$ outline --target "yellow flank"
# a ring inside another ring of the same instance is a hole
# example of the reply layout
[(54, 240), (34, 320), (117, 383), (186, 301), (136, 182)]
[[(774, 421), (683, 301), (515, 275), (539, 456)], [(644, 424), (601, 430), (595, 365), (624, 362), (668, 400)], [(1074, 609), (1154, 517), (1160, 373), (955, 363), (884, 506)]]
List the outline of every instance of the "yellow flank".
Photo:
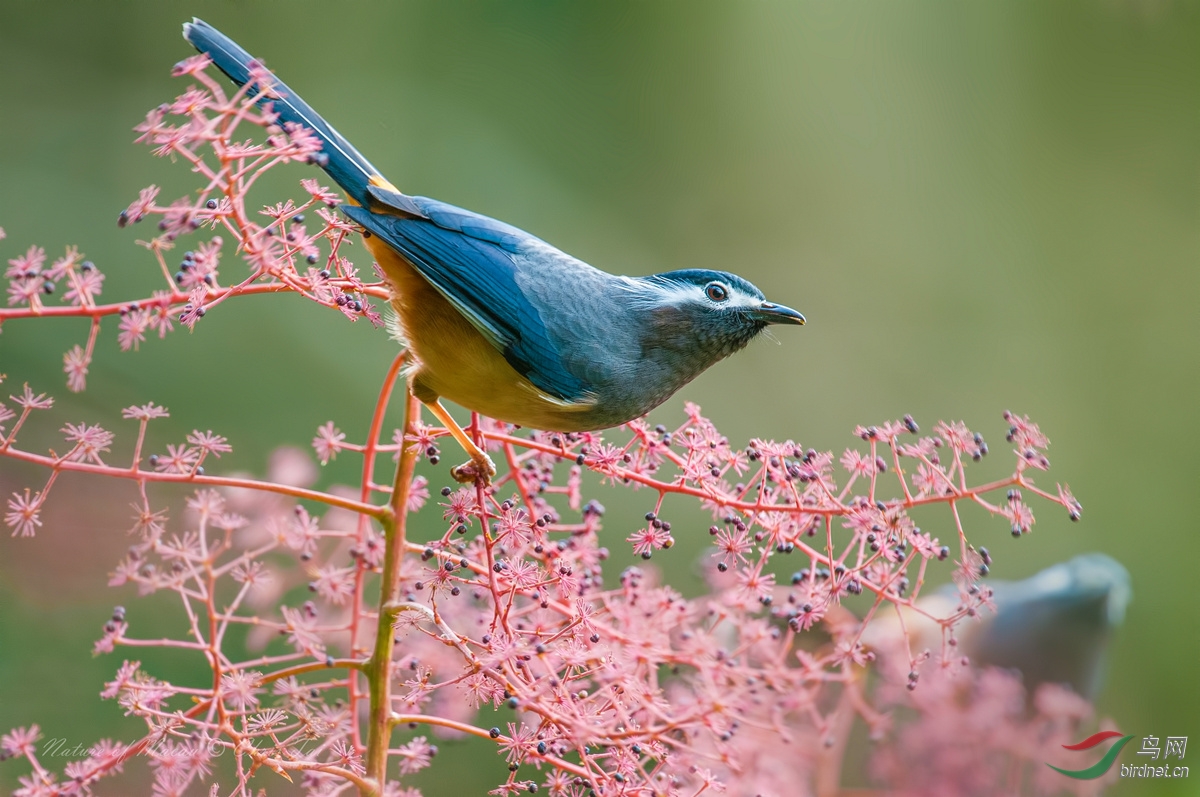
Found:
[(533, 428), (566, 431), (590, 429), (586, 414), (596, 405), (592, 400), (572, 404), (547, 395), (511, 367), (500, 352), (411, 265), (377, 236), (365, 238), (365, 244), (380, 266), (391, 287), (391, 302), (398, 315), (403, 332), (417, 361), (407, 371), (411, 391), (423, 403), (431, 405), (442, 397), (492, 418)]
[(398, 193), (402, 193), (397, 187), (381, 175), (375, 174), (369, 177), (368, 182), (371, 185)]

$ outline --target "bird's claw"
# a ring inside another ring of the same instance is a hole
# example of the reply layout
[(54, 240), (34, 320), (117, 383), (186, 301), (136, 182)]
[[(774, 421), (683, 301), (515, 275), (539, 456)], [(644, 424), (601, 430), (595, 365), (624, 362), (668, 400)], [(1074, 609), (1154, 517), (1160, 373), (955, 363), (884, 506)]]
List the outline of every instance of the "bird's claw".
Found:
[(451, 475), (457, 482), (465, 484), (480, 484), (485, 487), (491, 484), (491, 479), (496, 473), (496, 467), (491, 458), (484, 454), (481, 459), (473, 458), (468, 462), (451, 469)]

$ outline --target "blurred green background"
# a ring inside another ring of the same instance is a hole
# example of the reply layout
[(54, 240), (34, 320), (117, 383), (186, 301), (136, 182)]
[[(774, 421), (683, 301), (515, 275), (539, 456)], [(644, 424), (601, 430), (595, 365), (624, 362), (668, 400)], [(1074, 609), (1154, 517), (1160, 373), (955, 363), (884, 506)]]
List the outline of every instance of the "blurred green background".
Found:
[[(505, 219), (606, 270), (639, 274), (689, 266), (734, 270), (810, 318), (805, 329), (785, 329), (704, 375), (652, 416), (675, 425), (684, 399), (696, 401), (736, 444), (756, 435), (841, 451), (855, 426), (913, 413), (926, 429), (938, 418), (963, 419), (991, 442), (990, 474), (1009, 464), (1002, 410), (1030, 413), (1054, 442), (1046, 487), (1066, 480), (1086, 507), (1080, 525), (1044, 506), (1033, 535), (1014, 541), (1002, 522), (975, 518), (973, 542), (991, 547), (997, 578), (1020, 578), (1084, 550), (1107, 551), (1132, 571), (1135, 599), (1116, 640), (1099, 709), (1128, 734), (1200, 736), (1200, 602), (1192, 588), (1199, 548), (1194, 508), (1200, 460), (1192, 429), (1200, 394), (1200, 6), (1166, 1), (985, 3), (544, 3), (171, 3), (0, 3), (0, 246), (3, 261), (38, 243), (53, 256), (75, 243), (108, 274), (103, 299), (137, 298), (156, 276), (151, 259), (132, 242), (150, 230), (118, 230), (115, 216), (147, 183), (161, 184), (168, 200), (192, 187), (186, 167), (153, 158), (130, 131), (148, 109), (183, 91), (169, 67), (191, 53), (178, 29), (194, 13), (230, 33), (293, 85), (401, 187)], [(395, 348), (383, 335), (290, 296), (226, 303), (196, 329), (122, 355), (108, 323), (85, 395), (66, 395), (60, 355), (86, 335), (83, 321), (10, 322), (0, 336), (0, 373), (60, 396), (60, 411), (25, 440), (74, 419), (125, 430), (111, 408), (154, 400), (173, 412), (158, 428), (158, 449), (196, 427), (229, 435), (236, 449), (220, 466), (263, 473), (274, 445), (307, 446), (317, 425), (333, 418), (354, 440), (364, 435), (374, 394)], [(174, 615), (103, 583), (125, 545), (132, 489), (65, 478), (37, 540), (0, 539), (0, 731), (38, 721), (49, 735), (85, 742), (133, 727), (96, 694), (122, 655), (92, 658), (89, 650), (114, 602), (127, 604), (145, 636), (174, 629)], [(428, 794), (479, 793), (505, 776), (503, 762), (486, 749), (444, 745), (443, 781), (423, 780)], [(692, 592), (703, 518), (695, 514), (697, 534), (655, 562)], [(611, 547), (619, 549), (648, 497), (609, 492)], [(298, 195), (303, 166), (276, 171), (264, 199)], [(0, 460), (0, 487), (39, 486), (44, 475)], [(1110, 794), (1195, 794), (1191, 786), (1118, 782)], [(357, 464), (345, 456), (322, 479), (353, 481)], [(24, 766), (0, 764), (0, 787), (12, 787)], [(243, 273), (229, 254), (225, 274)]]

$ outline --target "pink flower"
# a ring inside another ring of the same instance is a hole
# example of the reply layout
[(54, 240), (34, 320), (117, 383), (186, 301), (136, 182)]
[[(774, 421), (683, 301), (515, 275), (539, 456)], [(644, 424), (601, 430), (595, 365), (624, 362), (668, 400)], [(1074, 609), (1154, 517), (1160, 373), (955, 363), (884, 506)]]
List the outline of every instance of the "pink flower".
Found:
[(489, 677), (481, 673), (474, 673), (466, 678), (461, 685), (468, 693), (467, 699), (473, 709), (477, 709), (482, 705), (490, 703), (495, 706), (499, 706), (503, 699), (503, 689)]
[(78, 425), (68, 423), (61, 431), (65, 433), (67, 441), (73, 444), (73, 449), (66, 459), (70, 461), (85, 461), (100, 465), (104, 464), (99, 455), (110, 450), (110, 446), (114, 437), (113, 433), (107, 431), (98, 426), (82, 423)]
[(194, 492), (192, 496), (188, 498), (186, 502), (188, 509), (197, 514), (203, 523), (207, 523), (210, 518), (220, 515), (224, 509), (225, 501), (220, 493), (212, 489), (201, 489)]
[(944, 470), (939, 466), (932, 466), (923, 462), (917, 465), (917, 472), (913, 479), (913, 484), (917, 487), (919, 495), (925, 496), (941, 492), (951, 486)]
[(633, 552), (641, 556), (645, 559), (649, 559), (654, 550), (670, 547), (673, 542), (670, 533), (661, 527), (657, 528), (650, 525), (635, 532), (625, 539), (633, 545)]
[(16, 396), (10, 395), (10, 399), (19, 406), (31, 410), (36, 409), (40, 410), (52, 408), (54, 402), (54, 398), (48, 397), (45, 393), (34, 395), (28, 384), (26, 383), (20, 396)]
[(982, 436), (972, 432), (964, 423), (960, 422), (949, 423), (940, 421), (934, 426), (934, 431), (955, 451), (966, 454), (972, 458), (977, 458), (987, 452)]
[(268, 709), (248, 719), (247, 724), (248, 729), (251, 733), (260, 734), (268, 731), (284, 723), (287, 719), (287, 714), (281, 710), (275, 709)]
[(108, 771), (120, 772), (124, 765), (118, 760), (128, 753), (128, 747), (121, 743), (107, 739), (101, 739), (92, 745), (88, 751), (89, 756), (84, 763), (90, 768), (98, 768)]
[(257, 561), (246, 563), (241, 563), (231, 571), (231, 578), (238, 583), (260, 588), (271, 584), (272, 578), (264, 563)]
[(189, 473), (197, 463), (200, 453), (198, 449), (185, 445), (168, 444), (166, 455), (157, 455), (157, 459), (152, 458), (154, 467), (158, 472), (182, 474)]
[(306, 160), (321, 152), (323, 145), (321, 139), (311, 130), (301, 125), (291, 122), (285, 122), (284, 127), (292, 144), (288, 159), (295, 160)]
[(426, 736), (418, 736), (396, 749), (396, 753), (400, 760), (399, 765), (401, 774), (411, 774), (429, 766), (437, 752), (437, 747), (428, 743)]
[(90, 359), (81, 346), (77, 345), (64, 354), (63, 360), (64, 364), (63, 368), (67, 376), (68, 389), (74, 392), (82, 392), (85, 388), (90, 363)]
[(140, 662), (125, 661), (119, 669), (113, 681), (107, 683), (105, 689), (100, 694), (101, 698), (110, 699), (114, 698), (127, 689), (137, 679)]
[(197, 75), (204, 71), (212, 63), (210, 57), (206, 54), (201, 53), (196, 55), (191, 56), (177, 63), (173, 68), (171, 73), (173, 77), (179, 77), (187, 75)]
[(37, 773), (26, 776), (20, 776), (17, 781), (22, 786), (13, 792), (13, 797), (59, 797), (64, 793), (56, 782), (53, 773)]
[(173, 318), (174, 304), (170, 293), (163, 291), (156, 291), (153, 297), (153, 301), (145, 306), (143, 310), (145, 314), (145, 327), (157, 331), (161, 339), (165, 338), (167, 334), (173, 330)]
[(31, 246), (25, 254), (9, 260), (9, 266), (5, 273), (5, 277), (10, 279), (17, 278), (30, 278), (38, 275), (46, 259), (45, 250), (41, 247)]
[(261, 693), (262, 674), (258, 672), (239, 670), (223, 675), (221, 679), (221, 695), (228, 704), (239, 710), (244, 711), (258, 705), (259, 701), (257, 695)]
[[(95, 297), (101, 293), (105, 275), (93, 267), (82, 271), (72, 270), (68, 276), (70, 286), (63, 297), (73, 305), (93, 306)], [(89, 264), (85, 263), (85, 267)]]
[(1031, 528), (1035, 521), (1032, 509), (1018, 498), (1001, 507), (1001, 512), (1010, 522), (1014, 536), (1030, 532)]
[(444, 508), (443, 519), (456, 523), (470, 523), (469, 517), (476, 512), (477, 503), (474, 490), (465, 487), (459, 489), (451, 494), (446, 503), (441, 504)]
[[(193, 87), (177, 97), (170, 107), (170, 112), (176, 115), (194, 115), (212, 106), (212, 100), (208, 92)], [(196, 61), (195, 57), (189, 60)]]
[(30, 489), (26, 488), (23, 495), (18, 492), (14, 492), (7, 502), (8, 511), (5, 516), (5, 522), (12, 530), (12, 536), (31, 537), (35, 535), (36, 529), (41, 527), (40, 512), (42, 501), (42, 493), (36, 493), (31, 496)]
[(192, 288), (189, 294), (189, 300), (184, 306), (183, 312), (179, 315), (179, 321), (189, 329), (193, 329), (198, 320), (204, 316), (207, 311), (204, 302), (207, 292), (203, 283)]
[(211, 430), (202, 433), (197, 429), (186, 437), (188, 443), (204, 452), (215, 456), (219, 458), (222, 453), (228, 453), (232, 451), (232, 447), (227, 442), (225, 437), (213, 434)]
[(317, 623), (315, 617), (310, 617), (305, 613), (287, 606), (283, 606), (279, 608), (286, 624), (283, 631), (286, 635), (289, 643), (298, 651), (313, 657), (324, 657), (325, 646), (320, 634), (316, 629)]
[(1058, 492), (1059, 498), (1063, 505), (1068, 509), (1069, 515), (1072, 520), (1079, 520), (1082, 513), (1082, 505), (1074, 496), (1067, 485), (1058, 485)]
[(1049, 440), (1040, 430), (1037, 424), (1032, 422), (1028, 416), (1019, 416), (1013, 413), (1006, 411), (1003, 418), (1010, 423), (1010, 429), (1006, 438), (1010, 442), (1015, 444), (1018, 449), (1030, 448), (1037, 449), (1045, 449), (1049, 444)]
[(149, 402), (148, 404), (140, 406), (131, 406), (122, 410), (122, 417), (128, 419), (148, 420), (156, 418), (169, 417), (169, 413), (165, 408)]
[[(365, 767), (359, 754), (349, 745), (344, 741), (339, 739), (333, 744), (331, 762), (343, 768), (361, 775), (365, 773)], [(404, 772), (404, 763), (402, 762), (400, 771)]]
[(39, 726), (31, 724), (31, 726), (18, 728), (0, 737), (0, 749), (4, 750), (9, 756), (31, 756), (35, 751), (35, 743), (41, 736)]
[(406, 509), (409, 513), (414, 513), (420, 510), (427, 501), (430, 495), (427, 478), (418, 474), (413, 479), (410, 485)]
[(868, 478), (875, 473), (875, 465), (874, 461), (865, 456), (860, 452), (856, 450), (847, 448), (840, 459), (843, 468), (851, 474)]
[(771, 573), (762, 573), (759, 568), (743, 568), (737, 572), (737, 581), (740, 594), (743, 599), (750, 603), (756, 602), (760, 603), (771, 598), (775, 584), (775, 576)]
[(297, 551), (304, 557), (312, 558), (316, 551), (316, 543), (320, 536), (319, 519), (310, 515), (304, 507), (297, 505), (293, 517), (283, 524), (281, 541), (293, 550)]
[(273, 206), (266, 207), (258, 213), (265, 215), (276, 221), (292, 216), (296, 213), (296, 207), (294, 202), (290, 199), (285, 202), (277, 203)]
[(723, 555), (721, 561), (726, 567), (734, 566), (739, 563), (744, 563), (748, 561), (745, 555), (754, 548), (748, 537), (745, 528), (731, 532), (727, 529), (719, 529), (715, 536), (714, 544)]
[(326, 187), (320, 185), (317, 179), (313, 178), (305, 178), (300, 181), (302, 187), (306, 191), (317, 201), (332, 207), (340, 202), (340, 195), (329, 191)]
[(337, 567), (327, 566), (318, 569), (315, 577), (311, 584), (313, 590), (323, 599), (335, 605), (342, 605), (352, 598), (354, 594), (356, 567)]
[(346, 435), (336, 428), (331, 421), (318, 428), (317, 436), (313, 438), (312, 445), (322, 466), (336, 458), (337, 453), (343, 448), (342, 443), (345, 439)]
[(127, 312), (120, 320), (119, 325), (118, 343), (122, 351), (127, 351), (131, 349), (137, 351), (144, 340), (146, 330), (149, 325), (149, 319), (145, 311), (139, 309)]
[(543, 570), (533, 562), (523, 559), (512, 559), (510, 560), (501, 560), (497, 563), (500, 568), (499, 579), (508, 584), (514, 589), (520, 590), (529, 589), (543, 580)]
[(120, 215), (119, 224), (123, 226), (128, 223), (134, 223), (142, 220), (154, 205), (154, 201), (158, 195), (160, 190), (157, 186), (152, 185), (140, 191), (138, 198)]
[(532, 538), (532, 525), (524, 508), (517, 507), (503, 509), (500, 516), (495, 525), (496, 540), (512, 548), (520, 548), (528, 543)]
[(508, 737), (501, 737), (497, 742), (506, 755), (506, 761), (510, 764), (521, 764), (534, 750), (535, 730), (522, 722), (519, 727), (511, 722), (507, 724), (508, 730)]

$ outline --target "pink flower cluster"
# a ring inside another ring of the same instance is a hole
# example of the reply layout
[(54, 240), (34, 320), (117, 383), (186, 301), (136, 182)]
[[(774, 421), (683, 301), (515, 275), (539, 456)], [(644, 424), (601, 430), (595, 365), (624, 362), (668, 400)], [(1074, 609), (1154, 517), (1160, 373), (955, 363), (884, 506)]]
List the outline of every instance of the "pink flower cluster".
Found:
[[(0, 738), (3, 753), (29, 762), (18, 796), (85, 795), (137, 755), (152, 767), (155, 794), (251, 794), (283, 776), (310, 794), (418, 795), (408, 777), (436, 763), (431, 739), (474, 735), (495, 746), (496, 794), (606, 795), (827, 794), (840, 782), (847, 729), (859, 717), (878, 736), (890, 727), (889, 705), (903, 699), (917, 717), (911, 731), (878, 755), (874, 774), (894, 785), (927, 771), (968, 786), (987, 772), (935, 754), (950, 727), (944, 718), (966, 713), (960, 725), (1051, 723), (1055, 733), (1086, 717), (1085, 706), (1038, 696), (1039, 720), (1016, 711), (1015, 688), (984, 672), (954, 679), (926, 653), (903, 650), (903, 669), (939, 671), (915, 689), (873, 693), (866, 675), (877, 659), (863, 632), (884, 613), (916, 612), (939, 624), (951, 645), (956, 625), (987, 609), (986, 560), (968, 541), (959, 509), (967, 503), (983, 508), (1020, 537), (1035, 519), (1025, 497), (1040, 498), (1077, 520), (1080, 507), (1066, 488), (1040, 489), (1032, 476), (1048, 467), (1045, 437), (1027, 417), (1005, 414), (1016, 459), (1009, 476), (978, 484), (966, 474), (989, 446), (963, 423), (939, 423), (925, 436), (911, 417), (855, 430), (856, 445), (835, 456), (790, 440), (732, 443), (692, 404), (674, 429), (636, 421), (612, 433), (527, 433), (478, 417), (469, 429), (501, 465), (492, 487), (432, 488), (415, 470), (422, 459), (445, 477), (439, 444), (446, 430), (422, 423), (416, 402), (406, 397), (404, 427), (386, 431), (382, 421), (405, 362), (403, 352), (388, 370), (367, 439), (351, 443), (332, 421), (318, 429), (312, 445), (321, 463), (345, 453), (362, 458), (361, 484), (317, 490), (309, 456), (283, 449), (263, 480), (205, 472), (231, 446), (218, 433), (196, 430), (182, 442), (158, 441), (150, 425), (167, 411), (151, 403), (121, 411), (135, 438), (131, 458), (113, 458), (114, 433), (89, 420), (65, 421), (63, 453), (32, 451), (19, 445), (18, 432), (53, 400), (26, 387), (0, 404), (0, 456), (44, 466), (47, 481), (8, 496), (4, 521), (14, 536), (34, 536), (57, 476), (69, 470), (137, 483), (132, 545), (109, 582), (126, 594), (171, 593), (179, 610), (175, 637), (139, 636), (136, 610), (119, 607), (106, 620), (95, 652), (126, 656), (101, 695), (144, 723), (143, 735), (127, 743), (101, 741), (59, 775), (38, 758), (36, 725)], [(103, 320), (113, 315), (122, 350), (197, 321), (228, 298), (289, 290), (348, 316), (380, 320), (369, 298), (387, 298), (382, 283), (364, 283), (341, 251), (351, 227), (329, 210), (337, 198), (307, 179), (308, 200), (268, 206), (263, 225), (247, 210), (248, 193), (262, 171), (318, 152), (306, 130), (275, 127), (273, 114), (241, 91), (228, 97), (197, 56), (176, 69), (200, 83), (148, 115), (138, 139), (187, 163), (201, 179), (197, 193), (164, 206), (150, 187), (119, 217), (123, 226), (157, 218), (156, 236), (144, 242), (165, 281), (141, 300), (97, 305), (103, 276), (73, 250), (47, 269), (39, 248), (9, 260), (9, 304), (0, 321), (65, 316), (91, 318), (90, 338), (64, 358), (68, 389), (81, 391)], [(670, 559), (676, 538), (706, 533), (713, 544), (702, 561), (709, 592), (687, 598), (650, 565), (609, 572), (609, 549), (623, 539), (642, 560)], [(140, 648), (171, 649), (205, 663), (213, 676), (200, 685), (141, 663)], [(635, 528), (606, 528), (605, 507), (586, 496), (601, 483), (616, 484), (645, 517)], [(917, 603), (927, 578), (958, 582), (962, 604), (939, 617)], [(710, 512), (708, 527), (688, 528), (667, 518), (666, 497)], [(157, 485), (185, 482), (194, 489), (181, 511), (156, 496)], [(166, 263), (178, 239), (220, 228), (183, 255), (177, 271)], [(227, 283), (220, 253), (238, 251), (249, 270)], [(944, 509), (935, 529), (918, 528), (911, 511), (936, 504)], [(439, 524), (439, 533), (424, 543), (408, 536), (412, 519)], [(49, 308), (47, 284), (66, 281), (66, 305)], [(241, 123), (266, 131), (264, 144), (233, 137)], [(271, 77), (264, 69), (251, 83), (269, 96)], [(973, 713), (961, 711), (963, 691), (975, 690)], [(321, 221), (311, 232), (303, 220), (309, 211)]]

